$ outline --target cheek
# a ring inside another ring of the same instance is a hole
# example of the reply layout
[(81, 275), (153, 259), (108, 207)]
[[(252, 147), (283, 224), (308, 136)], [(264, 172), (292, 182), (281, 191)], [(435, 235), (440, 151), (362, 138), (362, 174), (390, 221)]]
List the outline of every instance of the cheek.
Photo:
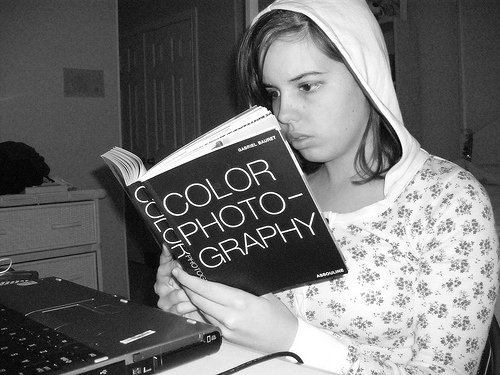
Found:
[(272, 111), (275, 116), (276, 116), (277, 113), (279, 113), (279, 101), (277, 100), (273, 100), (272, 103)]

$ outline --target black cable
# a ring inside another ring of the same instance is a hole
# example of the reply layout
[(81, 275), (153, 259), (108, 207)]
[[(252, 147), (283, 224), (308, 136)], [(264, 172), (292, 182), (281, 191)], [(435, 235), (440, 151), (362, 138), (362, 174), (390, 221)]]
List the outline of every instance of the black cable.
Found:
[(296, 354), (292, 352), (286, 351), (278, 352), (267, 355), (262, 356), (246, 362), (216, 375), (224, 375), (233, 374), (239, 371), (249, 367), (268, 360), (280, 357), (291, 357), (295, 359), (299, 364), (303, 364), (302, 359)]

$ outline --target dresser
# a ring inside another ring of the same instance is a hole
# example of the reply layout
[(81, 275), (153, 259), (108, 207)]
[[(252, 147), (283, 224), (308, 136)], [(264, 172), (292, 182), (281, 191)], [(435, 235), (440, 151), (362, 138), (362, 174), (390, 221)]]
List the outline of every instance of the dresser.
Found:
[(39, 272), (40, 277), (56, 276), (93, 288), (102, 290), (101, 246), (100, 241), (99, 214), (99, 200), (105, 197), (105, 190), (96, 189), (92, 190), (72, 190), (65, 192), (38, 194), (27, 194), (5, 195), (0, 196), (0, 257), (2, 266), (12, 260), (12, 268), (16, 270), (35, 270)]

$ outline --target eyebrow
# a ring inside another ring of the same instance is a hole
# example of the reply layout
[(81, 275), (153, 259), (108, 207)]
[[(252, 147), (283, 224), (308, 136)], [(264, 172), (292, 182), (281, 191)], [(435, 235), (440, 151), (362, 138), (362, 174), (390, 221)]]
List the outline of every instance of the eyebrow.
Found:
[[(299, 81), (306, 77), (311, 76), (316, 76), (325, 74), (325, 72), (315, 71), (307, 71), (309, 72), (302, 73), (295, 77), (291, 78), (288, 82), (292, 82), (291, 83)], [(268, 84), (267, 84), (263, 82), (264, 87), (267, 88), (271, 88), (275, 86)]]
[(311, 72), (306, 72), (299, 75), (289, 80), (289, 82), (295, 82), (300, 80), (308, 76), (315, 76), (324, 74), (324, 72), (314, 71), (309, 71)]

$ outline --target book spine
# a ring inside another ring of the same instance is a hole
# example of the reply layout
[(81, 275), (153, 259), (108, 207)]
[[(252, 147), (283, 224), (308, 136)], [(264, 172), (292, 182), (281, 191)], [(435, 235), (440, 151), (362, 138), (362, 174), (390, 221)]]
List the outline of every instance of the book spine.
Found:
[[(155, 215), (161, 216), (162, 224), (164, 222), (169, 227), (163, 231), (167, 236), (166, 240), (173, 258), (179, 262), (184, 270), (192, 275), (197, 276), (203, 279), (207, 279), (207, 278), (188, 248), (187, 244), (179, 239), (179, 233), (177, 232), (177, 228), (169, 226), (166, 218), (163, 212), (159, 208), (155, 199), (160, 199), (148, 181), (145, 181), (141, 186), (140, 194), (143, 196), (145, 202), (147, 193), (147, 198), (151, 203), (150, 210), (153, 210), (152, 204), (154, 204), (154, 209)], [(150, 223), (151, 221), (148, 215), (146, 214), (147, 218), (144, 219)]]
[(157, 205), (144, 184), (137, 182), (125, 188), (126, 192), (137, 211), (141, 216), (149, 229), (160, 246), (165, 243), (168, 247), (174, 258), (177, 258), (183, 254), (181, 243), (174, 231), (168, 223), (166, 218), (163, 213), (159, 210)]

